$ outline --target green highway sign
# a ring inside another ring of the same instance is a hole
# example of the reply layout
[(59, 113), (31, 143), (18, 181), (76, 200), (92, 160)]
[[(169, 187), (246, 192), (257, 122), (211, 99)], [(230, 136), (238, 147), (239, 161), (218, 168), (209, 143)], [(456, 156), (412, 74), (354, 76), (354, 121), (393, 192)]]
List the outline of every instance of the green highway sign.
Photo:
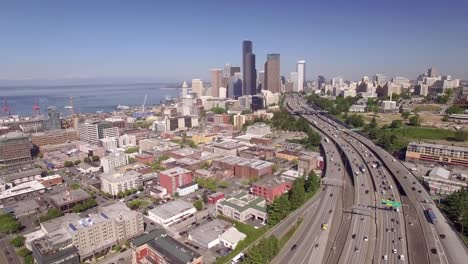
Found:
[(382, 199), (381, 202), (381, 203), (386, 205), (390, 207), (401, 207), (401, 202), (394, 201)]

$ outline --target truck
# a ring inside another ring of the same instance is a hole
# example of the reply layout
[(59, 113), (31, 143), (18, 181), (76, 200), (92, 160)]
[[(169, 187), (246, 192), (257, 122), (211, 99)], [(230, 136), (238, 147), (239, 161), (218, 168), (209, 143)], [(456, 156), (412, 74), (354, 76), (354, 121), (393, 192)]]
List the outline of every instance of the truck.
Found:
[(427, 208), (425, 211), (426, 216), (428, 221), (433, 224), (435, 224), (437, 220), (437, 218), (434, 213), (432, 209), (431, 208)]

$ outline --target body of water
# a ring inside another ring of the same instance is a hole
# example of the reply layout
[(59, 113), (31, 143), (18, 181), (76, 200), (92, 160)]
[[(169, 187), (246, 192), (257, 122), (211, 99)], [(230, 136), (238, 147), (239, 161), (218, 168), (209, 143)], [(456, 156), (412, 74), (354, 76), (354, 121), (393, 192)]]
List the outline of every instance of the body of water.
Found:
[(0, 106), (3, 106), (3, 98), (6, 97), (11, 114), (30, 115), (33, 113), (33, 107), (36, 100), (41, 109), (41, 113), (45, 113), (48, 106), (56, 106), (64, 114), (68, 115), (71, 111), (63, 107), (70, 105), (70, 97), (73, 97), (74, 108), (76, 113), (89, 113), (98, 111), (111, 112), (116, 109), (116, 105), (141, 106), (147, 94), (146, 106), (158, 104), (168, 98), (174, 98), (179, 96), (181, 91), (179, 88), (170, 88), (168, 84), (155, 83), (157, 84), (138, 84), (96, 85), (56, 86), (24, 86), (0, 87)]

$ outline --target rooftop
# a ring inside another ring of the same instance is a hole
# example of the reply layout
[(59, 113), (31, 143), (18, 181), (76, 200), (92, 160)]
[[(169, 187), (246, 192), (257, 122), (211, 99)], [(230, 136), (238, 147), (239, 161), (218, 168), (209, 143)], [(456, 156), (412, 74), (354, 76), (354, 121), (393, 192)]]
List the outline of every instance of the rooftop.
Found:
[(40, 191), (45, 189), (44, 185), (35, 180), (29, 182), (23, 183), (13, 187), (0, 193), (0, 200), (1, 200), (32, 192), (36, 191)]
[(214, 220), (200, 226), (196, 228), (189, 232), (189, 235), (193, 238), (191, 239), (195, 240), (203, 245), (211, 242), (215, 240), (231, 226), (232, 225), (228, 222), (218, 219), (214, 219)]
[(80, 201), (85, 200), (91, 197), (87, 192), (82, 189), (78, 189), (74, 190), (67, 190), (64, 192), (54, 195), (50, 196), (50, 198), (56, 205), (60, 207), (60, 206)]
[(468, 152), (468, 148), (462, 147), (445, 145), (435, 144), (426, 143), (410, 142), (409, 145), (417, 146), (422, 147), (435, 148), (447, 150), (453, 150), (457, 151)]
[(238, 244), (237, 243), (247, 237), (246, 236), (244, 233), (243, 233), (239, 231), (233, 226), (227, 230), (219, 237), (222, 239), (228, 241), (234, 244)]
[(239, 191), (239, 192), (228, 198), (220, 201), (219, 204), (220, 203), (224, 206), (228, 206), (233, 208), (239, 211), (240, 212), (242, 212), (250, 208), (258, 210), (266, 213), (265, 201), (264, 199), (260, 197), (256, 197), (247, 193), (244, 191)]
[(140, 177), (143, 175), (142, 174), (133, 170), (131, 170), (124, 173), (106, 173), (101, 175), (101, 179), (105, 180), (109, 182), (116, 182), (129, 180), (135, 178)]
[(176, 167), (160, 172), (160, 174), (163, 174), (171, 177), (174, 176), (187, 173), (189, 173), (192, 171), (179, 167)]
[(155, 207), (157, 208), (155, 208), (148, 211), (164, 219), (167, 219), (177, 215), (180, 213), (194, 208), (194, 206), (190, 203), (186, 202), (182, 200), (176, 200), (171, 202)]
[(214, 144), (213, 147), (219, 148), (227, 150), (231, 150), (236, 149), (243, 147), (244, 147), (244, 145), (234, 142), (221, 142), (223, 143)]

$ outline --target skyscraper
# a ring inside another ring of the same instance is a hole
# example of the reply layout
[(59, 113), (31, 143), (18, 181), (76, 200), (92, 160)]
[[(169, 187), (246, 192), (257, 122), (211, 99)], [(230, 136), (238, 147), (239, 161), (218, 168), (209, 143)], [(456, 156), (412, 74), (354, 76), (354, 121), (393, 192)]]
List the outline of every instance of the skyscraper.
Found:
[(298, 73), (297, 82), (298, 87), (297, 91), (302, 92), (304, 89), (305, 84), (306, 86), (306, 64), (305, 60), (302, 60), (297, 62), (297, 75)]
[(258, 71), (257, 74), (257, 91), (259, 91), (265, 89), (264, 82), (265, 84), (265, 71)]
[(251, 95), (256, 94), (256, 83), (255, 54), (252, 53), (252, 41), (248, 40), (244, 40), (243, 43), (243, 54), (242, 52), (243, 60), (243, 95)]
[(186, 98), (188, 95), (188, 86), (186, 82), (184, 81), (182, 85), (182, 98)]
[(203, 82), (199, 79), (192, 79), (192, 92), (195, 93), (198, 98), (200, 98), (203, 94)]
[(45, 121), (45, 129), (48, 130), (52, 130), (61, 129), (61, 123), (60, 114), (56, 107), (54, 106), (49, 106), (47, 109), (47, 118)]
[(222, 87), (223, 79), (223, 71), (220, 69), (212, 69), (211, 72), (211, 95), (214, 97), (219, 97), (219, 88)]
[(428, 77), (437, 77), (436, 70), (434, 69), (436, 68), (430, 67), (427, 72)]
[(298, 73), (296, 72), (291, 72), (290, 75), (290, 82), (294, 83), (293, 84), (292, 91), (293, 91), (297, 92), (298, 90)]
[(233, 76), (229, 78), (228, 91), (228, 97), (233, 99), (237, 99), (238, 97), (242, 96), (242, 80), (241, 75), (243, 74), (238, 73)]
[(265, 63), (265, 82), (264, 89), (267, 90), (271, 91), (273, 93), (279, 93), (280, 91), (280, 54), (267, 54), (267, 59)]

